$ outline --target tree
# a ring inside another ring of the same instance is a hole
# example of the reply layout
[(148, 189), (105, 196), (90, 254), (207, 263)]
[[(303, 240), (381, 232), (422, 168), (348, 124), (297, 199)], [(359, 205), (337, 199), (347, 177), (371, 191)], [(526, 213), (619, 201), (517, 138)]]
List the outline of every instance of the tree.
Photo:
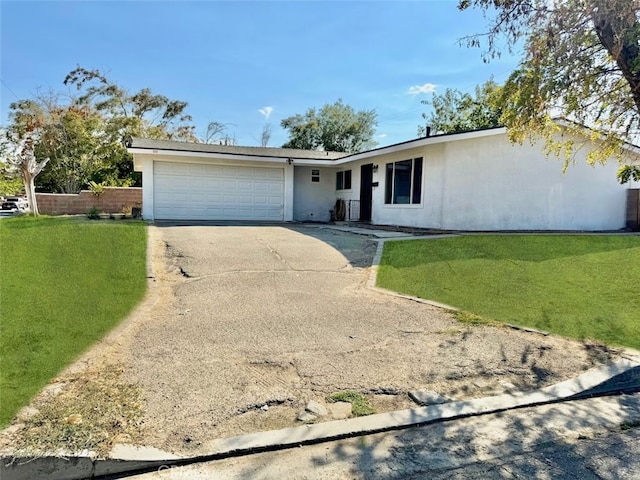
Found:
[[(432, 128), (436, 133), (456, 133), (483, 128), (489, 128), (501, 126), (500, 118), (503, 111), (497, 102), (502, 89), (491, 79), (481, 85), (475, 87), (475, 96), (455, 89), (446, 89), (443, 94), (433, 94), (432, 100), (422, 100), (423, 104), (432, 106), (433, 110), (429, 116), (423, 112), (422, 117), (427, 120), (426, 124)], [(418, 126), (418, 135), (424, 137), (426, 126)]]
[(19, 136), (14, 132), (7, 131), (0, 146), (0, 150), (2, 153), (2, 162), (6, 168), (14, 174), (18, 174), (22, 179), (30, 209), (32, 214), (36, 216), (39, 214), (35, 192), (34, 180), (47, 164), (50, 158), (38, 160), (35, 153), (35, 146), (37, 139), (38, 133), (34, 125), (32, 129)]
[(10, 105), (9, 125), (6, 130), (19, 139), (36, 127), (39, 133), (35, 138), (33, 146), (36, 157), (51, 159), (37, 181), (37, 186), (48, 191), (68, 193), (76, 193), (93, 182), (106, 185), (129, 186), (141, 177), (133, 171), (133, 162), (125, 146), (125, 141), (134, 136), (162, 139), (177, 139), (197, 141), (193, 126), (188, 123), (192, 118), (185, 113), (186, 102), (171, 100), (164, 96), (154, 94), (147, 87), (132, 95), (98, 71), (79, 67), (67, 75), (64, 81), (65, 85), (75, 85), (79, 95), (66, 98), (54, 93), (38, 94), (34, 98), (17, 101)]
[(312, 107), (303, 115), (298, 114), (281, 120), (281, 126), (289, 132), (289, 140), (282, 146), (286, 148), (296, 148), (310, 150), (322, 150), (355, 153), (376, 145), (373, 139), (377, 122), (377, 113), (373, 110), (363, 110), (356, 112), (351, 106), (345, 105), (340, 98), (336, 103), (324, 105), (318, 112)]
[(24, 185), (22, 179), (17, 176), (11, 172), (9, 168), (5, 165), (0, 165), (0, 196), (10, 196), (17, 195), (24, 190)]
[(157, 139), (177, 139), (193, 141), (197, 141), (194, 132), (195, 127), (189, 124), (193, 118), (185, 112), (188, 103), (181, 101), (171, 100), (165, 96), (153, 94), (149, 88), (144, 88), (134, 94), (130, 93), (122, 87), (108, 79), (103, 73), (96, 69), (89, 70), (79, 66), (66, 76), (63, 83), (67, 85), (74, 85), (81, 94), (76, 102), (80, 105), (90, 105), (103, 114), (109, 123), (107, 132), (119, 136), (119, 140), (132, 136), (141, 136)]
[[(486, 38), (487, 50), (483, 55), (486, 62), (500, 55), (503, 40), (511, 53), (524, 43), (524, 56), (519, 66), (511, 75), (504, 86), (500, 100), (503, 110), (501, 119), (508, 128), (511, 140), (521, 142), (525, 137), (545, 139), (547, 152), (565, 157), (565, 168), (572, 160), (574, 153), (585, 145), (576, 142), (576, 134), (587, 134), (589, 145), (587, 161), (592, 164), (614, 157), (625, 162), (624, 142), (635, 140), (640, 133), (640, 0), (459, 0), (458, 9), (479, 8), (492, 17), (488, 32), (464, 38), (469, 46), (480, 46)], [(555, 120), (558, 116), (568, 120), (561, 127)], [(638, 168), (627, 166), (626, 171)]]
[(262, 129), (261, 136), (261, 146), (263, 147), (267, 147), (272, 133), (272, 127), (271, 123), (265, 123)]
[(38, 179), (38, 187), (49, 191), (67, 193), (77, 193), (91, 181), (104, 182), (110, 184), (126, 184), (128, 180), (120, 178), (118, 162), (123, 154), (124, 147), (119, 143), (105, 134), (106, 122), (100, 113), (88, 105), (79, 105), (73, 100), (63, 104), (57, 94), (40, 95), (33, 99), (15, 102), (10, 105), (10, 130), (19, 136), (23, 135), (28, 125), (37, 124), (39, 133), (34, 145), (35, 154), (40, 158), (51, 158), (49, 163)]
[(12, 124), (10, 128), (20, 135), (26, 125), (36, 121), (38, 125), (39, 134), (34, 146), (36, 156), (51, 158), (49, 163), (38, 180), (38, 186), (54, 192), (77, 193), (91, 180), (104, 181), (116, 167), (112, 162), (113, 151), (117, 151), (118, 146), (107, 142), (104, 134), (105, 122), (101, 115), (89, 106), (79, 106), (73, 102), (62, 104), (57, 95), (51, 94), (45, 96), (41, 95), (32, 100), (24, 100), (10, 104)]
[(226, 129), (229, 124), (224, 123), (216, 121), (211, 121), (207, 126), (207, 130), (203, 142), (207, 144), (218, 143), (226, 134)]

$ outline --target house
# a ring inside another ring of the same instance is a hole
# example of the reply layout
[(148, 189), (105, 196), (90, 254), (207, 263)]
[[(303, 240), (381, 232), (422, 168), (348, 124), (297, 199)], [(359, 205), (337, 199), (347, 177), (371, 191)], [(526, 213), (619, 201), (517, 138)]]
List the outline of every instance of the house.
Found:
[[(261, 147), (242, 147), (153, 140), (134, 138), (127, 147), (134, 157), (134, 168), (143, 175), (143, 215), (144, 219), (200, 220), (328, 221), (337, 199), (345, 199), (351, 219), (382, 225), (396, 225), (434, 229), (475, 231), (498, 230), (615, 230), (625, 228), (628, 190), (640, 185), (621, 185), (616, 181), (617, 163), (613, 160), (604, 165), (588, 166), (584, 160), (585, 154), (578, 152), (575, 162), (563, 176), (561, 160), (543, 155), (541, 144), (511, 144), (504, 127), (462, 133), (430, 136), (354, 154)], [(630, 154), (640, 162), (640, 149), (629, 146)]]

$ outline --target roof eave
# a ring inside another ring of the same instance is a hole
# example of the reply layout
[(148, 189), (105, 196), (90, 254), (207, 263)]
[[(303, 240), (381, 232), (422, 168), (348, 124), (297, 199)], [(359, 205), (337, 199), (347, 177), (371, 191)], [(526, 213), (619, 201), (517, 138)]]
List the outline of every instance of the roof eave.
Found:
[(282, 163), (305, 163), (309, 162), (324, 165), (328, 163), (334, 164), (335, 160), (329, 158), (325, 159), (308, 159), (291, 156), (270, 156), (207, 152), (180, 150), (172, 150), (148, 148), (130, 147), (126, 151), (134, 155), (159, 155), (166, 156), (210, 158), (229, 160), (239, 160), (259, 162)]

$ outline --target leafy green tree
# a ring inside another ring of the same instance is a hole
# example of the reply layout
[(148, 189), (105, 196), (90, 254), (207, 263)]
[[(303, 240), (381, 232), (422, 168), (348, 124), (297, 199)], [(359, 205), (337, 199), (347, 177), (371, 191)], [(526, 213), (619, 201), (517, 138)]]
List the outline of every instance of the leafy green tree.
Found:
[(18, 177), (11, 173), (7, 171), (6, 167), (0, 167), (0, 195), (5, 196), (11, 196), (16, 195), (23, 191), (24, 187), (22, 180)]
[(446, 89), (443, 94), (434, 93), (431, 100), (422, 100), (423, 104), (432, 106), (433, 110), (429, 114), (423, 113), (422, 117), (426, 120), (426, 124), (418, 127), (418, 136), (424, 136), (427, 125), (433, 129), (435, 133), (456, 133), (478, 129), (497, 127), (502, 125), (500, 121), (502, 110), (498, 101), (502, 89), (493, 80), (489, 80), (483, 84), (475, 87), (475, 96), (455, 89)]
[[(488, 46), (483, 56), (487, 62), (499, 55), (504, 47), (512, 52), (524, 45), (524, 55), (519, 66), (511, 75), (502, 90), (501, 102), (503, 110), (501, 120), (508, 127), (511, 140), (521, 142), (527, 137), (545, 139), (548, 152), (565, 158), (565, 168), (571, 161), (576, 150), (586, 147), (571, 133), (584, 133), (587, 125), (588, 149), (587, 162), (594, 164), (615, 156), (623, 163), (627, 161), (623, 147), (624, 141), (634, 140), (640, 132), (640, 0), (459, 0), (458, 9), (480, 8), (491, 21), (487, 32), (464, 38), (469, 46)], [(561, 128), (555, 120), (558, 116), (568, 120)], [(620, 171), (638, 169), (628, 166)]]
[[(38, 135), (34, 140), (34, 153), (39, 158), (50, 158), (49, 162), (38, 179), (37, 186), (43, 190), (65, 193), (77, 193), (92, 180), (113, 184), (116, 174), (118, 157), (114, 155), (125, 148), (119, 143), (111, 141), (105, 134), (105, 121), (99, 112), (87, 105), (80, 106), (73, 102), (63, 105), (55, 94), (17, 102), (10, 105), (10, 116), (11, 124), (8, 130), (21, 139), (33, 124), (37, 126)], [(120, 183), (128, 183), (123, 178)]]
[(78, 105), (90, 105), (103, 115), (107, 123), (106, 133), (115, 137), (121, 141), (127, 137), (140, 136), (148, 138), (176, 140), (197, 141), (194, 132), (195, 127), (187, 123), (193, 120), (185, 111), (188, 104), (182, 101), (172, 100), (162, 95), (153, 94), (149, 88), (144, 88), (137, 92), (132, 94), (122, 87), (109, 79), (97, 69), (91, 70), (79, 66), (66, 76), (63, 83), (69, 86), (75, 86), (80, 94), (77, 100)]
[(296, 148), (308, 150), (322, 150), (355, 153), (376, 145), (373, 139), (377, 122), (377, 113), (373, 110), (363, 110), (356, 112), (351, 106), (345, 105), (341, 99), (332, 104), (326, 104), (318, 111), (314, 108), (309, 108), (303, 116), (299, 114), (283, 119), (280, 124), (289, 134), (289, 140), (282, 146), (286, 148)]
[(128, 186), (139, 180), (139, 174), (133, 172), (133, 162), (125, 147), (125, 141), (134, 136), (161, 139), (175, 139), (197, 141), (193, 126), (188, 123), (192, 118), (185, 113), (186, 102), (171, 100), (164, 96), (154, 94), (147, 88), (131, 94), (99, 72), (79, 67), (68, 74), (63, 83), (77, 87), (78, 96), (64, 99), (59, 95), (51, 93), (12, 103), (9, 116), (10, 124), (5, 131), (13, 138), (24, 138), (30, 131), (37, 130), (38, 134), (33, 140), (34, 152), (37, 158), (51, 158), (37, 181), (37, 187), (48, 191), (68, 193), (76, 193), (93, 182), (105, 185)]

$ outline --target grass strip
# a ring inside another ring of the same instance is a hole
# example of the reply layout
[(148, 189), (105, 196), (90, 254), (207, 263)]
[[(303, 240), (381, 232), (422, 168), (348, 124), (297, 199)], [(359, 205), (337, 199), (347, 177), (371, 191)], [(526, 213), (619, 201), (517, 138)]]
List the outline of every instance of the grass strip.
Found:
[(473, 320), (472, 314), (487, 319), (530, 327), (581, 340), (591, 339), (610, 344), (640, 349), (640, 237), (628, 235), (469, 235), (451, 238), (395, 242), (386, 242), (378, 274), (378, 286), (411, 295), (452, 305), (464, 311), (467, 320)]
[(115, 326), (140, 302), (146, 290), (146, 226), (143, 222), (129, 221), (91, 221), (80, 218), (44, 217), (20, 217), (0, 220), (0, 309), (1, 313), (0, 348), (2, 354), (0, 364), (0, 426), (5, 426), (17, 412), (51, 379)]

